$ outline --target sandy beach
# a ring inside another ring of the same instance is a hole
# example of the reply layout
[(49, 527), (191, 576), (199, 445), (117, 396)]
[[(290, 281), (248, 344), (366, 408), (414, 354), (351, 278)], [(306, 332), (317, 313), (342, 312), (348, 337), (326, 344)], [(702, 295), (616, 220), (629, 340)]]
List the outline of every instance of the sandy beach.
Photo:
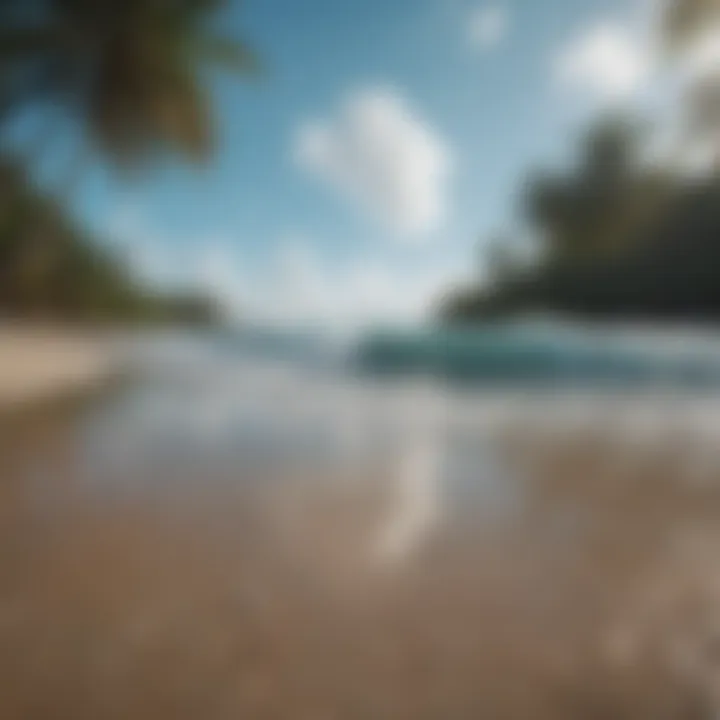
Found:
[[(715, 718), (720, 703), (716, 645), (720, 609), (717, 558), (720, 552), (720, 467), (713, 465), (700, 475), (688, 472), (678, 445), (640, 446), (627, 464), (614, 436), (588, 432), (486, 434), (480, 412), (489, 398), (456, 396), (416, 385), (365, 385), (243, 361), (231, 352), (210, 365), (173, 347), (168, 357), (117, 390), (82, 403), (54, 403), (0, 426), (0, 715), (8, 720), (39, 718), (171, 720), (250, 718), (429, 719), (488, 717), (514, 719), (640, 718), (676, 720)], [(49, 337), (26, 339), (26, 353), (42, 347), (96, 367), (92, 344), (54, 343)], [(535, 414), (549, 419), (554, 400), (544, 397)], [(444, 408), (433, 425), (433, 402)]]
[[(624, 477), (587, 472), (602, 465), (600, 449), (556, 446), (552, 462), (534, 462), (533, 472), (522, 479), (523, 499), (506, 505), (481, 493), (469, 498), (438, 490), (434, 498), (425, 480), (393, 465), (359, 466), (353, 479), (333, 472), (307, 477), (289, 473), (254, 484), (241, 470), (194, 457), (183, 475), (124, 458), (127, 475), (113, 480), (109, 468), (87, 467), (79, 452), (77, 414), (65, 410), (13, 431), (11, 448), (5, 452), (0, 523), (0, 712), (7, 720), (56, 717), (173, 720), (177, 718), (472, 718), (709, 718), (715, 710), (714, 630), (717, 618), (718, 491), (685, 486), (675, 475), (648, 470)], [(405, 533), (404, 547), (386, 553), (388, 533)]]
[(101, 335), (65, 328), (34, 327), (0, 324), (0, 411), (63, 397), (91, 390), (112, 376), (118, 369), (111, 342)]

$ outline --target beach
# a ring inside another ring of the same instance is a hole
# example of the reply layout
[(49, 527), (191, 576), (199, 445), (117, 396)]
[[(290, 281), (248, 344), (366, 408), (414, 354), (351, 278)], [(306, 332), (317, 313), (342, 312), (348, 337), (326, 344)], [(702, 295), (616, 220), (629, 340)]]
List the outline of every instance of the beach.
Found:
[(1, 426), (0, 443), (0, 716), (9, 720), (52, 717), (172, 720), (179, 718), (475, 718), (711, 718), (717, 711), (716, 632), (720, 618), (717, 558), (720, 551), (720, 469), (710, 463), (691, 473), (683, 438), (631, 444), (626, 437), (632, 414), (695, 407), (696, 397), (641, 394), (519, 392), (458, 389), (415, 378), (376, 382), (238, 354), (226, 339), (217, 347), (180, 339), (160, 351), (143, 351), (140, 372), (121, 389), (83, 403), (55, 405)]
[(29, 325), (15, 325), (0, 323), (0, 410), (6, 410), (90, 391), (109, 379), (118, 369), (111, 342), (106, 335), (69, 328), (38, 327)]

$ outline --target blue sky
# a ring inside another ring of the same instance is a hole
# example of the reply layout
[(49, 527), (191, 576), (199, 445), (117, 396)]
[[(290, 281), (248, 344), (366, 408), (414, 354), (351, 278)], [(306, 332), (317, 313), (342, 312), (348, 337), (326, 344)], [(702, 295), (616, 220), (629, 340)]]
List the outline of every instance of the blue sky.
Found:
[(215, 161), (199, 171), (176, 163), (151, 173), (139, 183), (123, 184), (93, 167), (78, 194), (78, 210), (87, 223), (105, 235), (155, 281), (209, 286), (242, 312), (265, 319), (336, 321), (415, 318), (441, 289), (468, 276), (478, 266), (478, 244), (497, 229), (516, 227), (518, 190), (527, 169), (562, 161), (572, 149), (571, 139), (594, 109), (600, 95), (621, 97), (642, 79), (641, 57), (623, 40), (622, 29), (632, 25), (628, 0), (247, 0), (222, 17), (222, 25), (245, 36), (264, 58), (266, 76), (247, 84), (219, 76), (212, 79), (220, 120), (221, 149)]

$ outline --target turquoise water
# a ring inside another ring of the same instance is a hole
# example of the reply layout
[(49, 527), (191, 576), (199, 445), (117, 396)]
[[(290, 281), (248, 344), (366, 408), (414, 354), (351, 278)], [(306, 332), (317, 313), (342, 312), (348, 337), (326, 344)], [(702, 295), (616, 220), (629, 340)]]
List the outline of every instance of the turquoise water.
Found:
[(219, 348), (249, 356), (331, 371), (374, 377), (425, 376), (466, 383), (506, 386), (521, 385), (584, 386), (606, 385), (635, 386), (641, 384), (713, 386), (720, 382), (720, 339), (709, 334), (663, 333), (635, 330), (595, 330), (557, 325), (535, 326), (509, 325), (473, 329), (453, 330), (438, 328), (370, 331), (343, 338), (320, 332), (282, 331), (266, 329), (242, 330), (216, 340)]
[(430, 329), (374, 332), (342, 336), (319, 332), (252, 329), (231, 332), (158, 337), (131, 346), (137, 376), (127, 391), (89, 424), (90, 445), (103, 458), (169, 458), (183, 469), (192, 458), (205, 468), (208, 463), (229, 466), (256, 478), (260, 468), (306, 468), (310, 473), (327, 464), (355, 467), (361, 462), (394, 453), (414, 457), (429, 447), (447, 459), (443, 471), (455, 476), (457, 463), (478, 466), (490, 463), (487, 447), (498, 428), (510, 425), (569, 437), (572, 433), (609, 434), (662, 446), (670, 439), (688, 435), (709, 448), (720, 439), (720, 419), (715, 392), (720, 386), (720, 346), (713, 337), (630, 331), (603, 331), (561, 326), (530, 327), (516, 326), (452, 332)]
[(643, 345), (642, 341), (629, 342), (624, 338), (600, 334), (521, 330), (510, 327), (470, 331), (432, 331), (408, 334), (376, 334), (362, 341), (357, 350), (357, 362), (362, 369), (378, 373), (425, 373), (453, 379), (489, 384), (545, 383), (556, 384), (585, 384), (608, 383), (630, 384), (645, 383), (716, 384), (720, 378), (719, 356), (710, 354), (699, 348), (694, 352), (674, 353)]

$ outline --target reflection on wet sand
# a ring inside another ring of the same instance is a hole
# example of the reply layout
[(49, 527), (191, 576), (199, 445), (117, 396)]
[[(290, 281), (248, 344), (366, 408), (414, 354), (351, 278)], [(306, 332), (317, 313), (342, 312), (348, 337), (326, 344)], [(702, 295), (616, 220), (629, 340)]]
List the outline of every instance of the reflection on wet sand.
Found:
[(527, 429), (481, 447), (486, 461), (478, 462), (479, 438), (469, 434), (463, 442), (435, 431), (433, 416), (417, 413), (418, 429), (386, 451), (309, 463), (303, 452), (245, 464), (221, 445), (186, 447), (182, 462), (150, 454), (88, 456), (87, 439), (97, 444), (105, 426), (119, 443), (127, 443), (119, 429), (135, 429), (118, 401), (91, 409), (72, 407), (3, 432), (0, 593), (0, 716), (4, 718), (344, 718), (669, 718), (710, 717), (717, 704), (717, 635), (720, 625), (719, 551), (720, 485), (682, 482), (682, 473), (650, 453), (624, 473), (614, 473), (606, 460), (612, 444), (606, 437), (536, 439)]
[(413, 551), (438, 518), (440, 511), (439, 471), (440, 451), (433, 441), (417, 442), (406, 448), (400, 457), (395, 475), (391, 479), (392, 500), (387, 518), (378, 537), (377, 550), (380, 559), (391, 562), (399, 561)]

